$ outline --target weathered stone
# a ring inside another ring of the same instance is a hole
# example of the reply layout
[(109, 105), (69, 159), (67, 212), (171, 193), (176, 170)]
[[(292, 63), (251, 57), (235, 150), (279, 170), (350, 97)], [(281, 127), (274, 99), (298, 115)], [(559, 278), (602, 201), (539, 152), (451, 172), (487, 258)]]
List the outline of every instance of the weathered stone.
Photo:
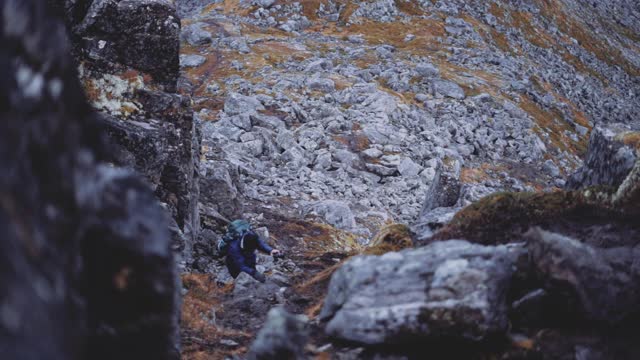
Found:
[(184, 55), (180, 55), (180, 66), (183, 67), (198, 67), (202, 65), (206, 62), (206, 58), (204, 56), (196, 55), (188, 55), (182, 54)]
[(460, 100), (465, 98), (465, 94), (463, 89), (457, 84), (450, 81), (438, 80), (433, 83), (433, 91), (438, 94)]
[(250, 349), (247, 357), (249, 360), (272, 359), (286, 359), (297, 360), (306, 359), (304, 351), (307, 339), (310, 334), (307, 324), (307, 318), (303, 315), (295, 315), (288, 313), (283, 307), (274, 307), (269, 312), (265, 324), (258, 334)]
[(422, 171), (422, 167), (414, 162), (412, 159), (407, 157), (402, 160), (398, 166), (398, 170), (401, 175), (405, 177), (412, 177), (416, 176)]
[(536, 228), (527, 234), (528, 247), (532, 262), (539, 277), (544, 279), (546, 283), (566, 288), (576, 295), (581, 306), (578, 310), (588, 319), (613, 324), (617, 323), (638, 312), (638, 303), (640, 299), (640, 268), (634, 265), (640, 255), (640, 248), (637, 244), (599, 249), (562, 235), (552, 233)]
[(178, 63), (180, 23), (173, 1), (163, 0), (77, 0), (64, 0), (67, 7), (67, 20), (75, 36), (81, 40), (76, 44), (80, 46), (83, 57), (97, 62), (120, 63), (148, 73), (170, 89), (174, 89), (178, 76)]
[(328, 78), (326, 78), (314, 77), (307, 82), (307, 86), (308, 86), (310, 90), (315, 90), (325, 92), (331, 92), (335, 90), (335, 85), (334, 81)]
[(0, 280), (2, 291), (0, 309), (0, 353), (7, 359), (137, 359), (141, 356), (157, 359), (179, 359), (178, 319), (179, 297), (166, 217), (149, 188), (130, 171), (111, 166), (111, 151), (80, 86), (62, 22), (54, 17), (44, 1), (20, 0), (5, 0), (0, 7), (0, 62), (5, 65), (0, 67), (0, 164)]
[(421, 214), (423, 216), (434, 208), (443, 207), (450, 207), (455, 205), (460, 195), (460, 191), (461, 187), (459, 179), (460, 176), (461, 164), (459, 160), (448, 158), (438, 164), (435, 177), (427, 193)]
[(264, 110), (264, 108), (260, 101), (254, 97), (251, 97), (236, 93), (231, 93), (225, 102), (224, 106), (224, 110), (227, 114), (231, 115), (246, 114), (252, 114), (259, 110)]
[(315, 203), (309, 206), (307, 213), (311, 212), (323, 217), (330, 224), (340, 229), (351, 230), (356, 226), (355, 219), (347, 203), (333, 200), (323, 200)]
[(628, 130), (623, 127), (610, 126), (608, 127), (597, 127), (592, 130), (588, 151), (583, 166), (574, 174), (570, 176), (566, 184), (566, 188), (571, 189), (576, 189), (598, 185), (619, 186), (629, 173), (636, 160), (636, 150), (632, 144), (627, 145), (624, 141), (625, 135), (631, 135), (631, 133), (625, 134)]
[(210, 44), (212, 41), (212, 34), (201, 28), (206, 24), (200, 23), (196, 23), (185, 27), (182, 30), (182, 38), (192, 45), (195, 46)]
[(388, 253), (381, 256), (358, 256), (348, 261), (333, 275), (320, 317), (327, 322), (326, 331), (328, 335), (369, 345), (412, 342), (427, 338), (451, 337), (476, 341), (484, 339), (490, 335), (506, 331), (508, 323), (506, 313), (505, 291), (509, 284), (513, 271), (513, 263), (523, 251), (520, 246), (483, 246), (471, 244), (465, 241), (452, 240), (433, 244), (419, 249)]

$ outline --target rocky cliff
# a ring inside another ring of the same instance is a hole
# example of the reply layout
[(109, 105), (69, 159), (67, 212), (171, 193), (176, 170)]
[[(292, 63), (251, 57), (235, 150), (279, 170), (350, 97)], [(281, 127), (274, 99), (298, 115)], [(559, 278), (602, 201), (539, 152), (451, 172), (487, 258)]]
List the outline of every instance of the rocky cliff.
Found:
[(173, 2), (161, 0), (137, 1), (85, 0), (80, 1), (56, 0), (55, 4), (65, 16), (67, 26), (73, 41), (73, 52), (79, 63), (79, 75), (91, 104), (100, 114), (114, 147), (114, 154), (119, 164), (133, 169), (144, 176), (173, 219), (172, 233), (176, 252), (182, 255), (181, 266), (191, 261), (192, 245), (199, 232), (198, 203), (199, 194), (198, 173), (200, 158), (200, 132), (193, 118), (188, 99), (175, 93), (179, 76), (180, 20)]

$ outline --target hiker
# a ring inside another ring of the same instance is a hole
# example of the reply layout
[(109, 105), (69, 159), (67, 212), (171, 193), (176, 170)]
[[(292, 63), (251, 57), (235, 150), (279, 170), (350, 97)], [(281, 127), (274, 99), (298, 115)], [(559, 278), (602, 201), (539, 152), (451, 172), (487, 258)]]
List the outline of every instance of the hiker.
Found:
[(218, 250), (221, 255), (226, 255), (226, 265), (231, 275), (234, 279), (242, 272), (247, 273), (255, 279), (263, 283), (266, 281), (265, 275), (256, 270), (256, 256), (255, 251), (259, 250), (274, 257), (282, 255), (280, 251), (271, 247), (263, 240), (258, 235), (246, 220), (235, 220), (229, 224), (226, 235), (218, 242)]

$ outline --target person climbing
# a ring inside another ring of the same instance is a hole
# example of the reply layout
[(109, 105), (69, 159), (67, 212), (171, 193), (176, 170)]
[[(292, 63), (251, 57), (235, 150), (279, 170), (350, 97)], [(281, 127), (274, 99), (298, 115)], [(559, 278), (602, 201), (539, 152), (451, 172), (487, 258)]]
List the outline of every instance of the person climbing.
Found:
[(228, 225), (227, 232), (218, 243), (218, 250), (219, 254), (227, 256), (225, 262), (231, 276), (235, 279), (242, 272), (246, 273), (262, 283), (266, 281), (265, 276), (256, 269), (256, 256), (255, 251), (259, 250), (274, 257), (275, 258), (281, 256), (280, 250), (274, 249), (261, 239), (246, 220), (235, 220)]

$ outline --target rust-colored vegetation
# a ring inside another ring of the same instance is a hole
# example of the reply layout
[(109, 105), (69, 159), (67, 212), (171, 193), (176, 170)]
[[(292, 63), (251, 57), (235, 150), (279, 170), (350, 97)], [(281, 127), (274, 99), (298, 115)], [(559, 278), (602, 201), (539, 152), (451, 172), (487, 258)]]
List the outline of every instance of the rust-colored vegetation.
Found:
[[(596, 223), (598, 218), (610, 221), (616, 218), (615, 212), (605, 205), (601, 205), (591, 200), (581, 191), (559, 191), (548, 193), (499, 193), (488, 196), (468, 206), (456, 214), (451, 222), (434, 235), (433, 240), (440, 240), (462, 238), (475, 242), (486, 244), (496, 244), (517, 241), (519, 236), (525, 232), (532, 226), (543, 226), (549, 223), (556, 223), (564, 221), (572, 221), (576, 223)], [(598, 191), (606, 192), (606, 188)]]
[(233, 290), (233, 284), (220, 286), (207, 274), (184, 274), (182, 278), (183, 286), (188, 290), (183, 299), (181, 315), (182, 341), (182, 358), (188, 360), (213, 359), (220, 359), (233, 354), (239, 355), (247, 351), (246, 347), (240, 347), (236, 349), (227, 349), (219, 343), (221, 339), (231, 339), (241, 344), (250, 342), (251, 334), (234, 330), (224, 329), (217, 326), (215, 313), (221, 303), (223, 297)]
[[(553, 149), (567, 152), (578, 156), (585, 153), (588, 145), (588, 136), (583, 136), (578, 142), (565, 135), (565, 131), (575, 132), (572, 126), (565, 120), (563, 115), (559, 110), (555, 109), (544, 110), (541, 106), (525, 96), (521, 94), (519, 106), (533, 118), (537, 126), (534, 130), (539, 133), (543, 130), (550, 136), (540, 136), (541, 139), (547, 143), (545, 144)], [(585, 121), (585, 118), (581, 118), (580, 121)]]

